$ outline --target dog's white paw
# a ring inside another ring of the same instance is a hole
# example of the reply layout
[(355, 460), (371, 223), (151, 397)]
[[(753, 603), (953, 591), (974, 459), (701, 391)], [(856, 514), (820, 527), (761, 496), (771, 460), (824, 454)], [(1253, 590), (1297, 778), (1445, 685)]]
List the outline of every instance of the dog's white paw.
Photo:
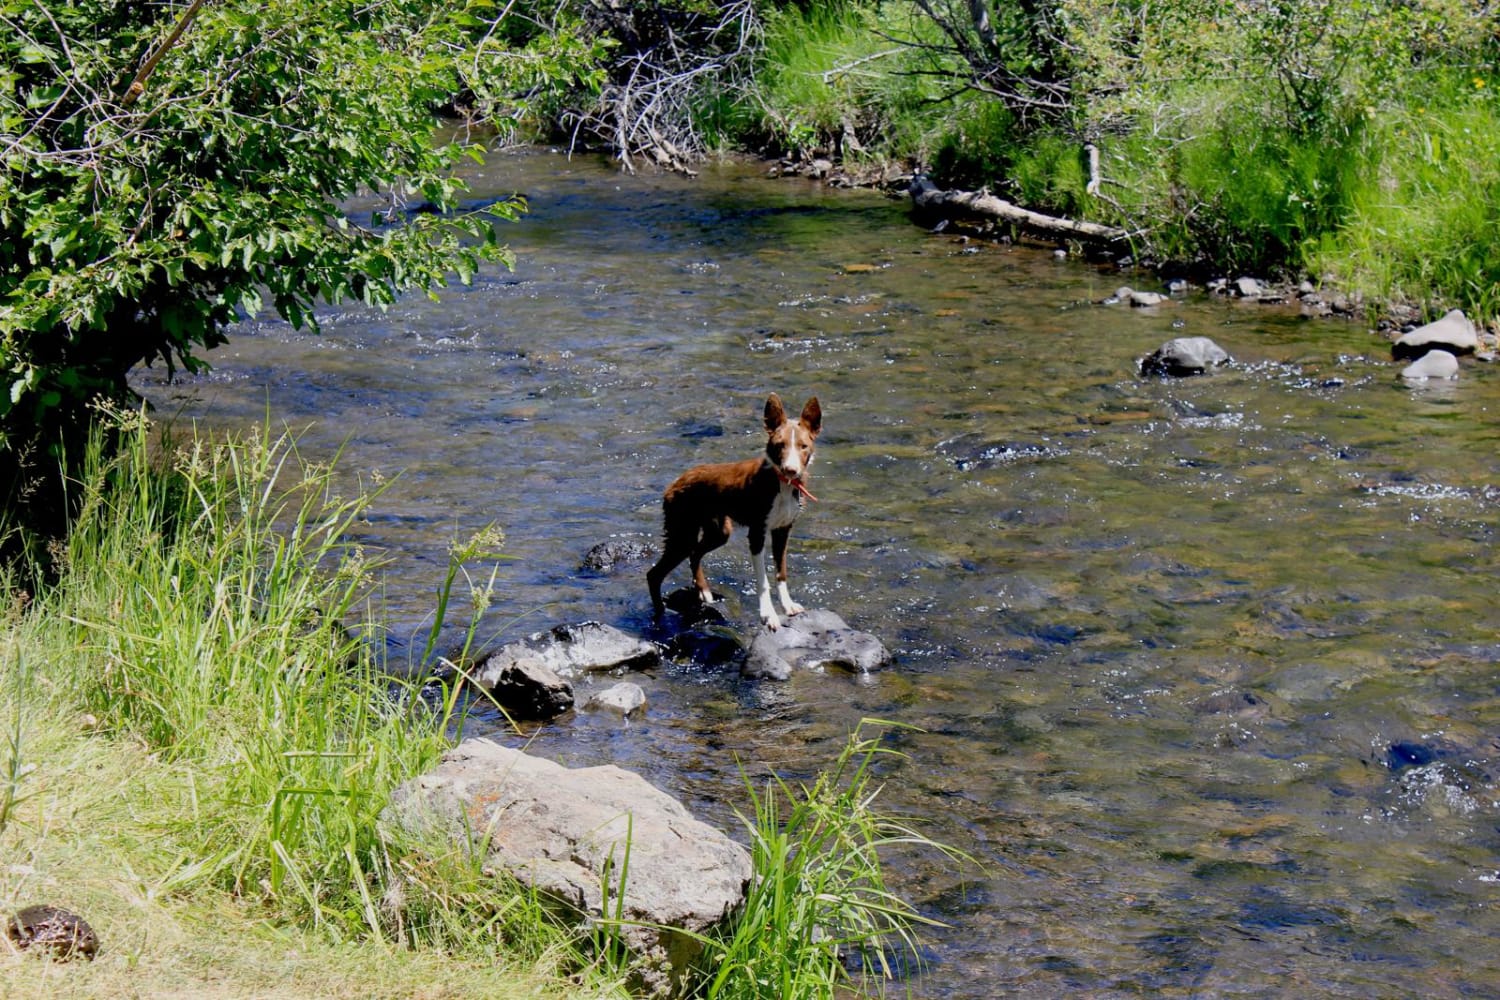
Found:
[(782, 626), (778, 616), (773, 613), (768, 616), (762, 616), (763, 625), (770, 631), (776, 631)]
[(801, 614), (806, 610), (803, 606), (794, 601), (785, 601), (783, 606), (786, 616), (791, 617)]

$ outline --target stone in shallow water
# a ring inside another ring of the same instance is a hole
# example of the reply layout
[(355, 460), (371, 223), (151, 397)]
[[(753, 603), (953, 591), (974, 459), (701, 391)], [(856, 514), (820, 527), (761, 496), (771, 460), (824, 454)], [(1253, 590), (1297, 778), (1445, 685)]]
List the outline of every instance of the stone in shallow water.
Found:
[(581, 565), (585, 571), (607, 574), (627, 565), (642, 563), (655, 557), (655, 547), (649, 543), (640, 539), (616, 538), (593, 546), (585, 555)]
[(538, 657), (518, 651), (514, 656), (494, 656), (480, 664), (470, 675), (470, 682), (487, 693), (508, 716), (518, 719), (550, 719), (574, 707), (574, 692), (571, 683), (559, 676)]
[(639, 685), (632, 682), (620, 682), (609, 687), (589, 694), (583, 704), (583, 711), (594, 713), (607, 713), (627, 717), (642, 708), (646, 702), (645, 692)]
[(820, 671), (832, 666), (866, 674), (890, 662), (890, 654), (875, 636), (851, 628), (836, 614), (828, 610), (811, 609), (783, 621), (781, 629), (765, 630), (756, 635), (747, 652), (741, 670), (744, 677), (787, 680), (796, 668)]
[(1441, 349), (1430, 351), (1401, 371), (1401, 378), (1408, 380), (1445, 379), (1457, 379), (1459, 374), (1459, 362), (1453, 354)]
[(592, 672), (612, 670), (646, 669), (660, 663), (661, 649), (651, 642), (631, 636), (611, 626), (596, 622), (556, 626), (549, 631), (536, 633), (523, 642), (507, 643), (475, 667), (480, 677), (503, 670), (510, 663), (524, 659), (538, 659), (561, 679), (570, 681)]
[(1424, 357), (1437, 350), (1454, 355), (1474, 353), (1478, 347), (1478, 338), (1472, 323), (1462, 311), (1455, 309), (1433, 322), (1417, 328), (1403, 335), (1392, 344), (1392, 355), (1394, 360), (1412, 359)]
[(1180, 377), (1202, 374), (1209, 368), (1225, 364), (1230, 360), (1229, 354), (1208, 337), (1181, 337), (1167, 342), (1140, 362), (1141, 375), (1160, 375)]

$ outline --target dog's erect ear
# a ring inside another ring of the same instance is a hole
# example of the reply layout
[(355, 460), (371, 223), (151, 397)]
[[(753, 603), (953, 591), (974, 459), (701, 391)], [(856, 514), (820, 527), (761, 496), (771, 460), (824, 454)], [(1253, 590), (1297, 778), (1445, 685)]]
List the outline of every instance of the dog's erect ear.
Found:
[(807, 402), (804, 407), (799, 421), (806, 426), (812, 435), (817, 436), (821, 429), (821, 410), (817, 397), (812, 397)]
[(773, 432), (786, 421), (785, 411), (780, 397), (774, 392), (769, 395), (765, 405), (764, 414), (765, 427), (768, 432)]

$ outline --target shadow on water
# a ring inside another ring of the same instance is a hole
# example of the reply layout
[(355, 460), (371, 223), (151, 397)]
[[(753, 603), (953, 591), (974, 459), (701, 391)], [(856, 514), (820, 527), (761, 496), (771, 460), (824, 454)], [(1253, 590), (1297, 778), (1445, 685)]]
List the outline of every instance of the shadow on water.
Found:
[[(433, 302), (414, 297), (385, 312), (329, 310), (321, 338), (264, 319), (236, 328), (209, 376), (167, 387), (145, 372), (139, 387), (160, 405), (217, 426), (245, 426), (270, 411), (363, 476), (400, 474), (364, 528), (363, 540), (396, 556), (384, 594), (402, 637), (424, 629), (451, 540), (498, 521), (510, 555), (483, 630), (497, 643), (564, 621), (596, 619), (651, 635), (641, 561), (604, 574), (581, 566), (588, 549), (610, 538), (655, 545), (660, 489), (687, 465), (755, 455), (765, 393), (825, 404), (812, 509), (796, 527), (791, 566), (798, 598), (881, 636), (898, 660), (871, 678), (804, 674), (783, 685), (742, 683), (730, 668), (669, 664), (643, 677), (650, 708), (630, 725), (574, 714), (536, 730), (533, 749), (573, 765), (612, 761), (639, 771), (727, 829), (741, 800), (740, 772), (810, 775), (829, 760), (862, 715), (919, 726), (888, 738), (908, 756), (887, 775), (884, 805), (985, 861), (981, 872), (920, 855), (892, 857), (897, 884), (949, 928), (935, 933), (913, 996), (1500, 996), (1499, 646), (1495, 601), (1500, 374), (1478, 363), (1438, 389), (1399, 385), (1383, 344), (1361, 328), (1193, 294), (1150, 310), (1098, 305), (1123, 279), (1035, 250), (930, 235), (910, 225), (901, 204), (868, 192), (832, 192), (724, 166), (697, 179), (619, 176), (600, 163), (533, 155), (494, 159), (470, 179), (477, 199), (525, 192), (532, 213), (503, 231), (519, 260)], [(1166, 382), (1137, 377), (1136, 360), (1173, 335), (1210, 335), (1237, 359), (1210, 377)], [(742, 541), (709, 561), (732, 618), (754, 608)]]

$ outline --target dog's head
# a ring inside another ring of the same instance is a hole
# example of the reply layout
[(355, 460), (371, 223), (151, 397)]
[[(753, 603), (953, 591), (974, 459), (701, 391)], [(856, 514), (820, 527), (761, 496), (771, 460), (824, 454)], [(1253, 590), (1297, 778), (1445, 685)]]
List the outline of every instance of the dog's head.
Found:
[(779, 396), (772, 392), (765, 403), (764, 420), (768, 436), (766, 454), (779, 476), (786, 482), (799, 483), (806, 474), (813, 458), (815, 441), (821, 429), (821, 408), (815, 396), (807, 401), (798, 420), (794, 422), (789, 419)]

